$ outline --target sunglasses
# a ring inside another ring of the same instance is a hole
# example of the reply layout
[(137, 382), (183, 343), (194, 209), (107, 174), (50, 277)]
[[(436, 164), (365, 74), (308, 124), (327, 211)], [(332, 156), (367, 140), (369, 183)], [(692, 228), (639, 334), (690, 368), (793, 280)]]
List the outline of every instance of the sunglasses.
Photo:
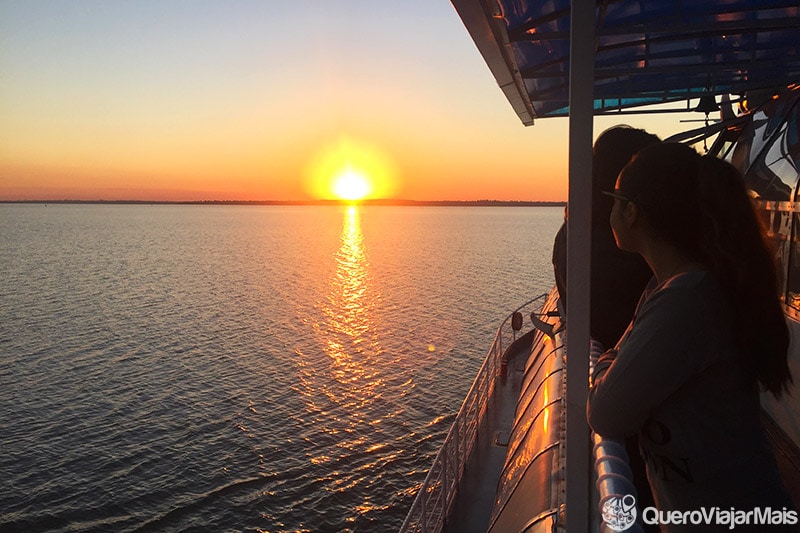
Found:
[(618, 192), (618, 188), (613, 191), (601, 191), (603, 195), (609, 196), (609, 197), (628, 203), (626, 202), (631, 202), (631, 199), (623, 195)]

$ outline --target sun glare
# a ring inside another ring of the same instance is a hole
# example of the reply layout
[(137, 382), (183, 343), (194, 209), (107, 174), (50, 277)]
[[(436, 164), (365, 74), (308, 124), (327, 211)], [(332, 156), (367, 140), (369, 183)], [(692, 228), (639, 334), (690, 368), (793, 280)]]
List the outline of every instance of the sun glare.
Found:
[(360, 173), (351, 169), (347, 169), (335, 178), (333, 185), (333, 191), (340, 199), (352, 201), (360, 200), (367, 196), (370, 192), (371, 187), (368, 179)]
[(396, 191), (394, 166), (385, 153), (375, 146), (346, 137), (341, 137), (337, 141), (322, 147), (312, 158), (307, 168), (307, 191), (316, 198), (355, 201), (372, 198), (392, 198)]

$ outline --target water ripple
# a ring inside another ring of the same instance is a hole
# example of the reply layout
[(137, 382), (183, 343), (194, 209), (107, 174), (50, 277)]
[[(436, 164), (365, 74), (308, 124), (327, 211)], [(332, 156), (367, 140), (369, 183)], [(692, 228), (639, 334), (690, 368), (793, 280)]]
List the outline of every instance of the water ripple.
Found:
[(549, 248), (561, 217), (561, 209), (445, 209), (369, 208), (351, 212), (337, 208), (210, 208), (167, 206), (13, 206), (0, 206), (0, 418), (0, 531), (339, 531), (390, 530), (398, 528), (484, 355), (500, 317), (522, 300), (550, 288)]

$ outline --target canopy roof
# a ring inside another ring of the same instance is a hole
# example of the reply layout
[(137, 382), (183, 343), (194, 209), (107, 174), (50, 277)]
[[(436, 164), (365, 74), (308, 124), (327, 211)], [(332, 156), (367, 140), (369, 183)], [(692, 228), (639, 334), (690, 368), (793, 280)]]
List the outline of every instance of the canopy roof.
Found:
[[(595, 12), (594, 114), (621, 112), (645, 105), (685, 101), (705, 95), (742, 94), (752, 90), (781, 87), (800, 81), (800, 1), (794, 0), (597, 0)], [(525, 125), (533, 124), (535, 118), (569, 115), (570, 0), (451, 0), (503, 91)]]
[(753, 91), (772, 91), (800, 82), (800, 0), (583, 0), (572, 3), (568, 0), (451, 0), (500, 86), (524, 124), (529, 125), (537, 118), (569, 115), (569, 173), (567, 271), (569, 326), (566, 366), (565, 506), (569, 509), (568, 532), (582, 533), (590, 529), (589, 521), (590, 441), (585, 412), (588, 391), (591, 212), (591, 186), (593, 115), (641, 111), (641, 106), (686, 102), (679, 110), (686, 111), (690, 99), (719, 94), (746, 95)]

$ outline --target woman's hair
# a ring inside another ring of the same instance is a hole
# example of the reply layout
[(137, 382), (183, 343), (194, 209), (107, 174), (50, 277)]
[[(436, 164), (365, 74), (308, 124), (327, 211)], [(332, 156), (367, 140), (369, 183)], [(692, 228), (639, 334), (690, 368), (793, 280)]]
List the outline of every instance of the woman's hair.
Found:
[(636, 204), (652, 231), (659, 237), (708, 267), (723, 289), (732, 312), (734, 334), (745, 369), (778, 398), (792, 380), (787, 361), (789, 334), (778, 296), (778, 286), (775, 265), (766, 245), (761, 225), (743, 183), (741, 174), (730, 164), (712, 156), (702, 156), (688, 146), (675, 143), (665, 143), (643, 149), (619, 175), (620, 193)]
[(637, 152), (646, 147), (660, 142), (659, 137), (644, 130), (625, 125), (617, 125), (603, 131), (595, 141), (593, 148), (592, 173), (593, 215), (594, 227), (599, 228), (609, 229), (608, 222), (613, 204), (613, 200), (603, 194), (603, 191), (613, 190), (619, 173)]

